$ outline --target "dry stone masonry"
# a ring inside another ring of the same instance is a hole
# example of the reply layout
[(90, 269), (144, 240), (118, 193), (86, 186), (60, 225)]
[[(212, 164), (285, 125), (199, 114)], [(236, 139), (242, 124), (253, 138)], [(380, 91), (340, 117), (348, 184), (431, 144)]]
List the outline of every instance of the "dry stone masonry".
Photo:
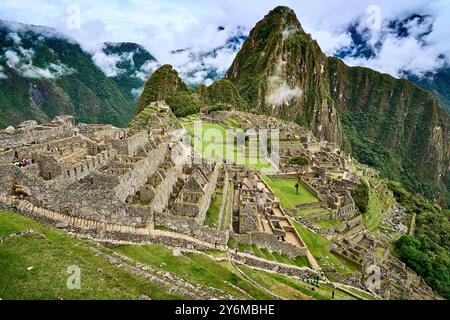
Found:
[[(243, 247), (256, 247), (291, 258), (306, 257), (312, 269), (296, 267), (257, 257), (253, 253), (231, 252), (230, 261), (297, 277), (305, 271), (321, 273), (321, 269), (293, 224), (295, 220), (313, 232), (320, 233), (330, 241), (329, 251), (357, 267), (359, 276), (341, 276), (332, 269), (326, 271), (341, 282), (365, 289), (365, 279), (370, 276), (369, 269), (372, 264), (381, 267), (382, 288), (395, 288), (372, 292), (384, 298), (397, 298), (406, 292), (413, 297), (437, 297), (433, 291), (411, 270), (393, 256), (384, 242), (390, 242), (396, 235), (408, 232), (405, 210), (394, 202), (383, 215), (383, 227), (393, 231), (392, 236), (376, 237), (365, 227), (362, 215), (356, 206), (350, 191), (361, 183), (361, 179), (351, 167), (356, 167), (365, 176), (377, 178), (377, 171), (359, 164), (332, 143), (317, 140), (310, 132), (295, 124), (268, 117), (238, 112), (215, 112), (198, 116), (205, 121), (250, 129), (257, 137), (259, 129), (278, 129), (280, 140), (278, 159), (279, 167), (278, 177), (300, 182), (319, 202), (300, 204), (294, 209), (286, 210), (259, 173), (234, 164), (221, 164), (200, 158), (191, 148), (180, 143), (181, 125), (164, 101), (153, 103), (124, 130), (110, 125), (77, 124), (72, 116), (59, 116), (47, 124), (39, 124), (35, 121), (27, 121), (14, 128), (10, 127), (0, 131), (0, 209), (10, 209), (33, 218), (40, 222), (103, 242), (120, 243), (155, 243), (192, 250), (229, 250), (227, 245), (232, 241)], [(217, 220), (213, 225), (205, 223), (215, 197), (219, 198)], [(392, 197), (382, 185), (372, 185), (373, 189), (382, 197)], [(320, 227), (317, 222), (338, 221), (336, 226)], [(311, 212), (307, 216), (297, 214), (301, 210)]]

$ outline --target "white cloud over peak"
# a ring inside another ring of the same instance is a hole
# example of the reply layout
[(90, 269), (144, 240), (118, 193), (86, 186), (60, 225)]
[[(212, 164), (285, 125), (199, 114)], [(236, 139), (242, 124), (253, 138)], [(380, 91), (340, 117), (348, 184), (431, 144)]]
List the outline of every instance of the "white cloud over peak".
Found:
[(146, 81), (151, 75), (153, 72), (157, 70), (160, 66), (159, 62), (147, 60), (139, 69), (140, 70), (135, 71), (134, 76), (135, 77), (141, 79), (142, 81)]
[(115, 77), (126, 71), (121, 69), (117, 66), (120, 61), (122, 61), (123, 57), (119, 55), (113, 54), (106, 54), (104, 51), (105, 45), (102, 45), (96, 48), (95, 50), (91, 51), (93, 60), (96, 65), (109, 77)]
[[(426, 44), (414, 40), (414, 32), (405, 39), (398, 39), (393, 35), (383, 35), (383, 29), (371, 31), (369, 42), (374, 43), (381, 39), (383, 44), (376, 50), (377, 56), (369, 59), (348, 59), (347, 63), (369, 67), (397, 76), (406, 70), (420, 74), (430, 68), (438, 68), (443, 62), (437, 58), (441, 55), (450, 56), (450, 29), (447, 24), (450, 19), (450, 0), (415, 0), (403, 1), (381, 0), (339, 0), (335, 1), (315, 0), (248, 0), (244, 1), (232, 0), (161, 0), (157, 1), (139, 0), (100, 0), (95, 2), (88, 0), (61, 0), (49, 2), (42, 0), (5, 0), (0, 3), (0, 18), (41, 25), (49, 25), (81, 42), (84, 48), (91, 48), (98, 43), (127, 41), (141, 44), (156, 57), (160, 64), (171, 63), (190, 81), (197, 81), (207, 67), (213, 67), (222, 72), (228, 68), (236, 54), (236, 50), (222, 49), (215, 56), (192, 59), (191, 53), (197, 58), (201, 53), (223, 46), (239, 25), (248, 31), (270, 10), (279, 5), (286, 5), (294, 9), (305, 31), (311, 33), (328, 55), (348, 46), (352, 42), (347, 30), (348, 25), (359, 19), (364, 25), (372, 17), (367, 8), (374, 5), (379, 9), (382, 26), (386, 26), (387, 22), (413, 13), (428, 14), (433, 17), (433, 30), (426, 38)], [(67, 9), (75, 7), (79, 9), (79, 20), (81, 28), (72, 28), (68, 21), (74, 17), (74, 12)], [(112, 74), (118, 71), (113, 68), (113, 61), (109, 61), (104, 57), (98, 57), (101, 64)], [(171, 50), (190, 48), (189, 53), (172, 55)], [(222, 26), (226, 29), (217, 33), (217, 26)], [(195, 74), (194, 69), (201, 73)]]

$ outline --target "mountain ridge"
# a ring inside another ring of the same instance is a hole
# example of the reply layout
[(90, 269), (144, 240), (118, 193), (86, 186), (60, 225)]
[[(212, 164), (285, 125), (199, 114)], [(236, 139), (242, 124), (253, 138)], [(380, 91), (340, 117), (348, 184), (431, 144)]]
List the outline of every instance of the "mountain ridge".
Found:
[(337, 144), (349, 151), (361, 162), (373, 165), (388, 178), (402, 182), (412, 191), (426, 194), (429, 198), (438, 197), (442, 203), (450, 204), (449, 192), (445, 185), (450, 165), (450, 116), (431, 93), (406, 80), (401, 80), (366, 68), (346, 66), (339, 58), (326, 56), (312, 37), (304, 32), (293, 10), (286, 7), (277, 7), (258, 22), (227, 73), (226, 78), (234, 83), (255, 112), (287, 119), (292, 119), (310, 129), (320, 138)]

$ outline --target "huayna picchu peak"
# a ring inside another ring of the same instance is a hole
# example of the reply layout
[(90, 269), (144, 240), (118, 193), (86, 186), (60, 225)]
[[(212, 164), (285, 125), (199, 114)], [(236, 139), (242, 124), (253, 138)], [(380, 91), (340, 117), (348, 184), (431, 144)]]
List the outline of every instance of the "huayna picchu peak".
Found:
[(376, 167), (387, 178), (403, 182), (410, 190), (424, 194), (431, 198), (439, 198), (441, 203), (448, 205), (450, 200), (449, 192), (445, 185), (449, 179), (450, 147), (450, 117), (432, 94), (405, 80), (401, 80), (362, 67), (348, 67), (338, 58), (326, 56), (310, 35), (304, 32), (293, 10), (285, 7), (277, 7), (255, 26), (227, 73), (226, 78), (233, 82), (250, 105), (252, 111), (294, 121), (312, 130), (317, 137), (336, 143), (352, 153), (358, 160)]
[(177, 71), (173, 69), (172, 65), (163, 65), (153, 73), (151, 77), (147, 81), (144, 88), (137, 105), (136, 114), (140, 113), (144, 108), (152, 102), (168, 99), (174, 93), (182, 91), (187, 92), (189, 87), (185, 84), (179, 76)]

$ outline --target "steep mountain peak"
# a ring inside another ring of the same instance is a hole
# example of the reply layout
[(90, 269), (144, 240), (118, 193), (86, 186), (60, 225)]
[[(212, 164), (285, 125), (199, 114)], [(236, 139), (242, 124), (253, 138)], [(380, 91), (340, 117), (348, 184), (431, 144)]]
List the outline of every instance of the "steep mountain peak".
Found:
[(280, 22), (286, 24), (294, 24), (300, 27), (301, 27), (301, 25), (294, 10), (286, 6), (278, 6), (269, 12), (261, 22), (264, 22), (272, 19), (278, 22)]
[(326, 97), (330, 94), (318, 94), (328, 90), (326, 70), (326, 58), (316, 41), (313, 40), (309, 34), (305, 33), (293, 10), (286, 7), (277, 7), (256, 24), (225, 77), (232, 81), (240, 90), (242, 96), (255, 106), (255, 111), (273, 116), (280, 116), (287, 119), (292, 119), (305, 126), (310, 127), (317, 136), (326, 140), (341, 143), (341, 135), (338, 129), (338, 120), (334, 106)]
[(157, 69), (147, 81), (138, 103), (136, 111), (136, 114), (139, 114), (142, 110), (153, 102), (161, 100), (165, 100), (173, 93), (179, 91), (188, 91), (187, 85), (183, 82), (178, 73), (171, 65), (167, 64)]

